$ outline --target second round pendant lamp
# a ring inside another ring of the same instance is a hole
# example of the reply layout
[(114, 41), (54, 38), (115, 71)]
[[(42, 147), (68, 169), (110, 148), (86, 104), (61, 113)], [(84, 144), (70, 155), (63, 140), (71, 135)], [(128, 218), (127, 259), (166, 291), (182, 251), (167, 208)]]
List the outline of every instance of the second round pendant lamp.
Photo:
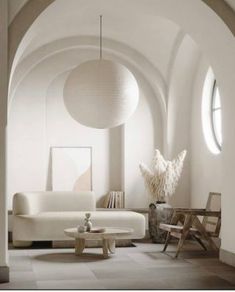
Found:
[(75, 120), (84, 125), (90, 127), (102, 129), (116, 127), (126, 122), (129, 117), (133, 114), (138, 104), (139, 96), (139, 90), (137, 82), (134, 76), (126, 67), (119, 63), (108, 60), (102, 59), (102, 16), (100, 16), (100, 59), (87, 61), (83, 63), (71, 71), (66, 81), (64, 89), (64, 102), (67, 109), (70, 114)]

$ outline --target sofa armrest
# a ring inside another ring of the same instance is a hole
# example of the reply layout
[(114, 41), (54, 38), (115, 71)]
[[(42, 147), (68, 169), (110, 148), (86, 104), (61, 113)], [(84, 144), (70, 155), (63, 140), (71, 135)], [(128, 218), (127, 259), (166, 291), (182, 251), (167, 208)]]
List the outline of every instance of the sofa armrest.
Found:
[(31, 196), (33, 195), (29, 192), (30, 193), (16, 193), (13, 198), (13, 215), (28, 215), (37, 214), (39, 211), (39, 204), (38, 197), (36, 196)]

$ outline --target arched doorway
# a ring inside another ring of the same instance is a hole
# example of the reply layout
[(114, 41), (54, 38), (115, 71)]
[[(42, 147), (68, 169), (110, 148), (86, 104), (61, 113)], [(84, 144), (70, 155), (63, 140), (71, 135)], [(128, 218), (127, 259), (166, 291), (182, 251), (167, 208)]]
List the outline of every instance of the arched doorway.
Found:
[[(177, 15), (174, 15), (174, 9), (168, 10), (166, 6), (163, 5), (161, 12), (167, 18), (178, 24), (189, 33), (207, 56), (210, 56), (210, 62), (213, 67), (219, 83), (224, 100), (224, 107), (226, 110), (226, 116), (224, 120), (224, 129), (225, 137), (223, 159), (223, 173), (233, 169), (234, 160), (233, 148), (234, 142), (231, 137), (229, 129), (234, 117), (233, 112), (234, 107), (231, 94), (233, 91), (234, 77), (233, 72), (234, 58), (233, 54), (234, 48), (234, 40), (231, 33), (217, 16), (204, 4), (199, 2), (194, 2), (193, 7), (186, 1), (181, 1), (183, 6), (188, 11), (186, 16), (183, 11), (178, 13)], [(226, 213), (224, 214), (223, 223), (224, 226), (222, 234), (222, 248), (229, 250), (234, 252), (233, 248), (234, 244), (230, 242), (230, 234), (226, 229), (226, 227), (231, 221), (232, 216), (231, 201), (233, 202), (232, 193), (233, 178), (231, 170), (225, 178), (226, 183), (223, 187), (223, 196), (224, 202), (223, 204), (226, 209)], [(195, 15), (195, 10), (197, 10), (201, 17), (207, 21), (202, 23), (198, 23), (198, 19)], [(207, 38), (208, 34), (212, 37)], [(154, 3), (152, 3), (154, 9)]]

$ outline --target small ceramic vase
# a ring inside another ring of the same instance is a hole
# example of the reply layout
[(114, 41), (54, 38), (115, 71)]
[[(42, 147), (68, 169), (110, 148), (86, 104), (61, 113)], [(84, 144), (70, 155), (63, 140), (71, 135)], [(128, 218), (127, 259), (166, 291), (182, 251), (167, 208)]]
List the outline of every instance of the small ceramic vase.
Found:
[(91, 214), (90, 213), (86, 213), (85, 216), (86, 216), (84, 226), (86, 227), (86, 231), (89, 232), (91, 231), (92, 227), (92, 222), (90, 220)]

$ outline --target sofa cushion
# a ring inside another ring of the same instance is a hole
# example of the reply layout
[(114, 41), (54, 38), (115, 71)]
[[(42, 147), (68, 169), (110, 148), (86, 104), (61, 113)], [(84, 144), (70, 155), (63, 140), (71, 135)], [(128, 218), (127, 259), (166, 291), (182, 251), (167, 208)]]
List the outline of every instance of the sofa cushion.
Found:
[[(64, 235), (64, 229), (78, 226), (79, 225), (83, 225), (86, 211), (78, 211), (80, 212), (72, 211), (65, 211), (61, 212), (42, 212), (36, 215), (21, 215), (15, 216), (13, 231), (13, 237), (19, 240), (39, 240), (58, 240), (71, 239)], [(131, 236), (127, 236), (124, 238), (143, 238), (145, 235), (145, 217), (141, 214), (130, 211), (91, 211), (91, 221), (94, 226), (112, 227), (131, 228), (135, 231)]]
[(16, 193), (13, 198), (13, 215), (28, 215), (37, 214), (42, 212), (67, 211), (81, 211), (85, 210), (90, 211), (94, 211), (96, 208), (96, 201), (94, 192), (89, 191), (85, 192), (68, 192), (44, 191), (38, 192), (28, 192)]

